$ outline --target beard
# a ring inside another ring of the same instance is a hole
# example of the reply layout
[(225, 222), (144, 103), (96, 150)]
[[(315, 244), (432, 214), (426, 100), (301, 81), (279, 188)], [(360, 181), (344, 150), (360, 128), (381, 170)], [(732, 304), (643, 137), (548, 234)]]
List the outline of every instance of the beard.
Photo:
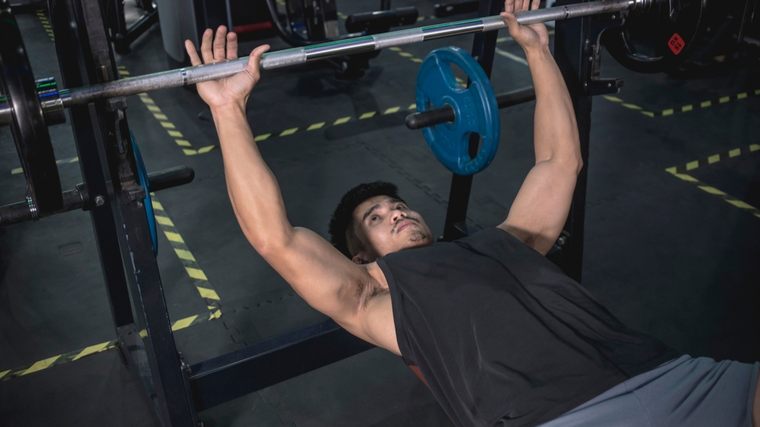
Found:
[(421, 230), (413, 230), (409, 237), (409, 242), (415, 244), (421, 243), (426, 241), (430, 241), (433, 237), (428, 234), (427, 234)]

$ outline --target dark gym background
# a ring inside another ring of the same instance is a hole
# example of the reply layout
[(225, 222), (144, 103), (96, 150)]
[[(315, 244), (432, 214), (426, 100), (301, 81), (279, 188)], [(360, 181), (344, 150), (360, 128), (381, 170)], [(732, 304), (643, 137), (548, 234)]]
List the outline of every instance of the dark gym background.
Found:
[[(760, 358), (760, 323), (757, 309), (760, 284), (760, 75), (758, 66), (714, 67), (696, 78), (635, 74), (604, 56), (602, 76), (626, 78), (619, 95), (595, 98), (592, 122), (583, 284), (624, 323), (653, 335), (682, 352), (698, 356), (754, 362)], [(146, 426), (154, 423), (140, 385), (124, 372), (119, 352), (108, 345), (115, 338), (88, 212), (78, 211), (0, 229), (0, 426), (73, 425)], [(413, 99), (418, 62), (436, 46), (455, 45), (470, 51), (472, 35), (384, 50), (360, 81), (336, 81), (331, 67), (318, 63), (265, 72), (249, 101), (248, 117), (265, 159), (278, 178), (292, 224), (310, 228), (325, 236), (330, 213), (344, 192), (357, 183), (380, 179), (395, 182), (412, 208), (422, 213), (436, 234), (442, 231), (451, 175), (433, 156), (420, 132), (407, 131), (403, 123)], [(221, 155), (213, 123), (198, 116), (206, 107), (192, 90), (176, 88), (128, 98), (128, 116), (149, 172), (183, 164), (196, 170), (193, 184), (161, 192), (153, 199), (162, 205), (158, 258), (178, 347), (189, 364), (319, 321), (323, 317), (306, 305), (248, 244), (237, 225), (226, 192)], [(451, 425), (426, 388), (395, 355), (375, 349), (199, 414), (206, 426), (382, 426)], [(501, 223), (532, 162), (533, 103), (501, 111), (502, 141), (493, 164), (474, 178), (468, 222), (477, 229)], [(34, 12), (17, 16), (36, 77), (60, 76), (45, 14)], [(491, 81), (497, 94), (532, 84), (519, 46), (501, 32)], [(133, 53), (116, 57), (123, 75), (139, 75), (169, 68), (157, 25), (132, 44)], [(25, 183), (10, 131), (0, 127), (0, 206), (24, 199)], [(69, 124), (50, 127), (64, 189), (82, 180)], [(340, 16), (378, 8), (375, 1), (339, 1)], [(431, 22), (433, 0), (396, 1), (394, 7), (415, 5), (424, 24)], [(288, 47), (277, 38), (242, 42), (240, 56), (264, 41), (276, 49)], [(205, 299), (219, 297), (222, 314), (210, 315)], [(7, 380), (3, 375), (24, 367), (27, 374)], [(88, 347), (92, 355), (70, 361)], [(216, 292), (200, 294), (198, 283)]]

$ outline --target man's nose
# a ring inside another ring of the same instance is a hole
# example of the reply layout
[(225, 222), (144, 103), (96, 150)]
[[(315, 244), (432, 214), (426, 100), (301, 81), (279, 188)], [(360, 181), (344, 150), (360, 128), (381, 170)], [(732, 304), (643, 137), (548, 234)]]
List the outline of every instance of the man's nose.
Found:
[(401, 219), (406, 217), (406, 213), (404, 211), (400, 210), (396, 209), (398, 210), (394, 210), (392, 215), (392, 219), (394, 223), (399, 221)]

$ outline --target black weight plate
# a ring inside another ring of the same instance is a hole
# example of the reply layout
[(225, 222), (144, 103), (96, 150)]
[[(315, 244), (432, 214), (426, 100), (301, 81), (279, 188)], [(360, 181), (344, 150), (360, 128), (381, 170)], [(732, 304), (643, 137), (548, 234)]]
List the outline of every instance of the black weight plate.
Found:
[(7, 97), (13, 113), (12, 131), (23, 170), (29, 187), (29, 191), (39, 213), (53, 212), (62, 208), (63, 202), (61, 186), (52, 145), (36, 89), (36, 85), (19, 29), (10, 7), (8, 0), (0, 0), (0, 65), (0, 88)]
[(622, 65), (636, 72), (649, 73), (662, 72), (673, 67), (686, 60), (697, 46), (705, 27), (705, 10), (708, 0), (657, 0), (648, 12), (640, 14), (632, 12), (623, 26), (610, 29), (603, 33), (602, 42), (611, 55)]

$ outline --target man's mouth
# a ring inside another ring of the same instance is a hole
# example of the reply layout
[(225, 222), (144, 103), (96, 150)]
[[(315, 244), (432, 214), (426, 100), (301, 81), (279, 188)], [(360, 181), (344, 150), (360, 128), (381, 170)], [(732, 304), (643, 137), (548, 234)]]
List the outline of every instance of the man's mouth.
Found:
[(397, 226), (396, 231), (397, 233), (402, 231), (404, 229), (415, 224), (415, 222), (411, 220), (406, 220), (402, 222)]

